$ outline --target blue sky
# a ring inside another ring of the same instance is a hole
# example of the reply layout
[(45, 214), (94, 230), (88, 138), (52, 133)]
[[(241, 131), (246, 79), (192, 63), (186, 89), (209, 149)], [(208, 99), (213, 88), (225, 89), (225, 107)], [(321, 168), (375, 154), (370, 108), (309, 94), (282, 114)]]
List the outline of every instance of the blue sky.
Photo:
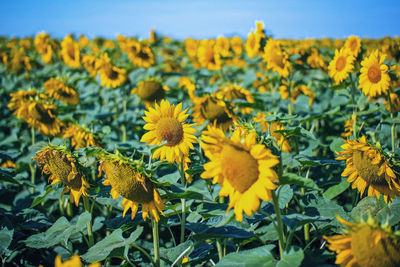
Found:
[(324, 37), (343, 38), (353, 34), (362, 37), (377, 38), (387, 36), (400, 36), (400, 1), (393, 0), (389, 1), (332, 0), (311, 0), (307, 1), (291, 0), (268, 1), (254, 0), (241, 1), (235, 0), (205, 0), (201, 1), (179, 0), (150, 0), (146, 1), (110, 0), (97, 0), (67, 1), (63, 0), (25, 1), (2, 1), (0, 24), (0, 35), (21, 37), (35, 34), (43, 30), (56, 37), (62, 37), (70, 33), (87, 35), (89, 37), (101, 36), (113, 39), (118, 34), (130, 36), (148, 37), (151, 28), (165, 35), (169, 35), (174, 38), (183, 39), (187, 37), (198, 38), (210, 38), (220, 36), (230, 36), (234, 34), (246, 37), (256, 20), (263, 21), (268, 32), (277, 38), (306, 38), (311, 37), (320, 38)]

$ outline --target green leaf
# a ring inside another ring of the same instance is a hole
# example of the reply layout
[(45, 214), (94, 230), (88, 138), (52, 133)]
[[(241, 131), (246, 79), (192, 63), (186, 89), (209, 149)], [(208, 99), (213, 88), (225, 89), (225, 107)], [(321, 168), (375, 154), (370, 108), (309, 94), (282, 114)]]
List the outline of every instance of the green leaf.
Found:
[(46, 189), (45, 193), (41, 196), (36, 197), (33, 202), (30, 208), (32, 208), (36, 206), (45, 200), (48, 195), (53, 191), (53, 187), (51, 186), (47, 186)]
[(339, 184), (334, 185), (330, 187), (323, 193), (323, 197), (324, 197), (331, 200), (332, 199), (344, 192), (350, 185), (346, 180), (342, 180)]
[(282, 185), (284, 186), (279, 187), (277, 191), (279, 192), (278, 204), (280, 209), (281, 209), (285, 208), (288, 203), (289, 203), (293, 196), (293, 191), (288, 184)]
[(276, 267), (296, 267), (300, 266), (304, 258), (304, 254), (301, 248), (297, 247), (291, 247), (289, 251), (287, 252), (285, 251), (281, 260), (277, 263)]
[(10, 230), (6, 228), (2, 228), (0, 231), (0, 256), (7, 252), (9, 245), (10, 245), (13, 238), (14, 229)]
[(267, 246), (262, 246), (257, 248), (228, 254), (222, 260), (217, 263), (216, 267), (250, 267), (254, 266), (265, 267), (272, 267), (276, 266), (276, 261), (270, 251), (274, 247), (270, 245), (265, 245)]
[(320, 190), (320, 188), (315, 184), (313, 180), (309, 179), (305, 179), (305, 178), (293, 173), (284, 173), (279, 179), (280, 184), (282, 185), (286, 184), (291, 185), (295, 185), (311, 189)]
[(335, 139), (331, 142), (330, 146), (329, 146), (331, 151), (335, 153), (344, 150), (341, 147), (344, 143), (343, 139), (339, 137)]
[[(321, 219), (330, 219), (332, 224), (336, 226), (340, 226), (340, 223), (335, 220), (336, 216), (340, 216), (341, 218), (348, 219), (348, 214), (344, 211), (343, 207), (337, 204), (333, 201), (325, 198), (313, 195), (308, 195), (309, 200), (304, 203), (306, 215), (311, 216), (321, 216)], [(330, 223), (326, 221), (317, 222), (315, 223), (321, 225)]]
[(71, 235), (81, 232), (86, 228), (87, 223), (91, 220), (91, 215), (87, 212), (83, 212), (79, 217), (76, 224), (72, 224), (64, 217), (59, 218), (46, 232), (33, 235), (24, 241), (28, 247), (37, 248), (47, 248), (59, 244), (66, 246), (68, 245), (67, 243)]
[(14, 173), (9, 171), (7, 168), (4, 168), (0, 167), (0, 181), (13, 183), (14, 184), (20, 184), (20, 182), (14, 179), (13, 176)]
[[(123, 248), (123, 253), (121, 256), (127, 257), (128, 250), (130, 245), (140, 236), (143, 231), (143, 227), (138, 227), (126, 240), (122, 235), (122, 230), (118, 229), (97, 243), (92, 247), (88, 250), (89, 251), (80, 257), (87, 262), (92, 263), (92, 262), (101, 261), (105, 259), (114, 251), (120, 248)], [(117, 254), (113, 254), (114, 256)]]
[(358, 220), (361, 219), (369, 214), (375, 217), (378, 213), (380, 211), (386, 206), (378, 201), (375, 197), (369, 197), (371, 196), (361, 199), (361, 200), (357, 205), (351, 212), (351, 216), (354, 220)]
[(192, 244), (193, 246), (193, 242), (191, 240), (187, 240), (186, 242), (180, 244), (175, 247), (166, 249), (167, 248), (160, 248), (160, 255), (162, 260), (167, 261), (168, 266), (170, 266), (178, 257), (183, 252), (190, 247), (192, 247), (192, 248), (187, 251), (186, 255), (191, 254), (189, 253), (193, 250)]

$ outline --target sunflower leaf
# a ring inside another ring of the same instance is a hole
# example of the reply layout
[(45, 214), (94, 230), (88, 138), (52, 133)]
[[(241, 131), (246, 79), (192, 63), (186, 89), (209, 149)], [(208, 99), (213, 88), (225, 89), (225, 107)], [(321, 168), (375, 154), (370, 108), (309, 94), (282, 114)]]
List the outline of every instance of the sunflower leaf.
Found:
[(253, 266), (268, 267), (272, 267), (276, 266), (276, 261), (270, 251), (274, 247), (270, 245), (267, 245), (256, 248), (238, 252), (231, 253), (226, 256), (220, 261), (218, 262), (217, 267), (239, 267)]

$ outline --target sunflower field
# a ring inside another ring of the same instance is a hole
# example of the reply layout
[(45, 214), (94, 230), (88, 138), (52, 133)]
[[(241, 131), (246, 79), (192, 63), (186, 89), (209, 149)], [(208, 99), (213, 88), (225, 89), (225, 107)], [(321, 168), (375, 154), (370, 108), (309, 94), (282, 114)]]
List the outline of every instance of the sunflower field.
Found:
[(189, 38), (180, 41), (151, 32), (148, 39), (120, 36), (115, 39), (76, 37), (70, 35), (60, 40), (42, 32), (30, 38), (0, 38), (0, 101), (2, 117), (0, 124), (0, 253), (3, 266), (299, 266), (400, 266), (400, 116), (400, 38), (367, 39), (351, 36), (345, 39), (278, 40), (266, 34), (262, 23), (257, 23), (245, 40), (239, 37), (198, 40)]

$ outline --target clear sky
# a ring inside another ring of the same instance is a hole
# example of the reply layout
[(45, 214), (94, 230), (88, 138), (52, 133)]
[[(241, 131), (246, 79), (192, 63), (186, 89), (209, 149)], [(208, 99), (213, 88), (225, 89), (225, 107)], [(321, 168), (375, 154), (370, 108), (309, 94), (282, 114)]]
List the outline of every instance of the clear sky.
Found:
[(28, 0), (19, 1), (6, 0), (1, 2), (0, 13), (0, 35), (21, 37), (35, 34), (40, 31), (45, 31), (56, 37), (62, 37), (73, 32), (75, 35), (84, 34), (89, 37), (101, 36), (113, 39), (118, 34), (131, 35), (147, 38), (152, 27), (162, 34), (181, 39), (188, 37), (197, 38), (210, 38), (220, 36), (229, 36), (236, 34), (244, 37), (249, 33), (250, 29), (255, 27), (255, 20), (263, 21), (267, 31), (277, 38), (304, 38), (311, 37), (320, 38), (324, 37), (343, 38), (353, 34), (362, 37), (377, 38), (387, 36), (400, 36), (400, 1), (341, 0), (334, 1), (328, 0), (268, 0), (205, 0), (201, 1), (179, 0), (150, 0), (146, 1), (110, 0), (83, 0), (79, 1), (51, 0), (40, 1)]

